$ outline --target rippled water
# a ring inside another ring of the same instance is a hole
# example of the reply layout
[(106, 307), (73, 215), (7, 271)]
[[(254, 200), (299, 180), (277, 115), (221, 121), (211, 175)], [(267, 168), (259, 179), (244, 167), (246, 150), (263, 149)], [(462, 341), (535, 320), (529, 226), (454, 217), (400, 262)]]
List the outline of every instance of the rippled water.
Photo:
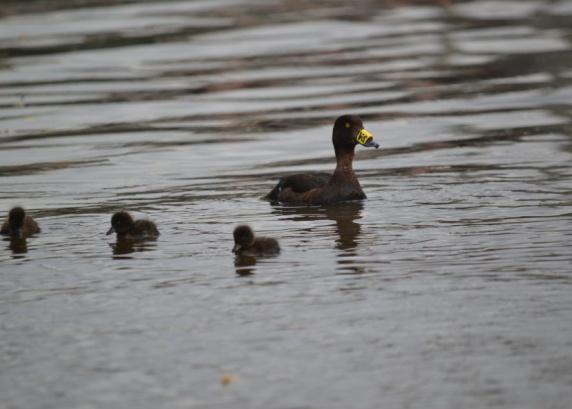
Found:
[[(35, 216), (44, 231), (26, 242), (0, 241), (0, 406), (8, 408), (438, 408), (569, 408), (572, 397), (572, 163), (572, 2), (566, 1), (162, 1), (5, 1), (0, 14), (0, 209), (22, 204)], [(282, 174), (309, 170), (330, 171), (335, 164), (330, 139), (333, 120), (342, 113), (358, 113), (383, 148), (359, 151), (354, 165), (369, 200), (326, 208), (276, 206), (260, 199)], [(124, 208), (157, 221), (162, 234), (157, 241), (124, 245), (106, 236), (111, 212)], [(233, 258), (231, 232), (237, 223), (249, 223), (260, 233), (279, 239), (282, 255), (268, 259)]]

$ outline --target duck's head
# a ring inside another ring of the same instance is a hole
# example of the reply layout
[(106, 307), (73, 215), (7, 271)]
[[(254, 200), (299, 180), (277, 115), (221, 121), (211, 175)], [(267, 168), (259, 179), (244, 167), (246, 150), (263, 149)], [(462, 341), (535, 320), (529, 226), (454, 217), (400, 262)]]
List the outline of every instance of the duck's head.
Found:
[(134, 223), (133, 219), (129, 213), (125, 211), (120, 211), (112, 215), (111, 222), (111, 228), (107, 231), (107, 235), (114, 233), (115, 231), (119, 236), (127, 234)]
[(332, 141), (336, 150), (348, 151), (352, 152), (357, 144), (367, 147), (379, 148), (379, 146), (373, 139), (373, 135), (363, 127), (363, 123), (360, 117), (356, 115), (344, 115), (337, 118), (334, 125)]
[(10, 210), (8, 217), (8, 222), (13, 236), (18, 237), (22, 237), (22, 227), (23, 227), (26, 215), (24, 209), (21, 207), (15, 207)]
[(242, 250), (248, 248), (254, 244), (255, 238), (254, 234), (252, 230), (249, 226), (245, 225), (241, 225), (236, 227), (233, 233), (234, 239), (235, 244), (232, 250), (233, 253), (238, 254)]

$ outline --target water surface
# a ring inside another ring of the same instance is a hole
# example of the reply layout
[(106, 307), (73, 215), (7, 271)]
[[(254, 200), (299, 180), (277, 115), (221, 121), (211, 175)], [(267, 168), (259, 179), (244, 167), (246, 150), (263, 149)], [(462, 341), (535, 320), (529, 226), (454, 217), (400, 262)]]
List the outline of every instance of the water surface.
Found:
[[(572, 397), (571, 243), (572, 229), (572, 3), (565, 1), (356, 1), (83, 1), (6, 1), (0, 16), (0, 209), (23, 204), (42, 226), (42, 234), (22, 242), (0, 241), (0, 391), (5, 408), (381, 408), (568, 408)], [(382, 149), (359, 149), (354, 166), (369, 200), (330, 207), (286, 207), (260, 200), (281, 175), (303, 171), (331, 171), (335, 165), (330, 139), (334, 118), (345, 113), (360, 114)], [(112, 212), (123, 208), (156, 221), (162, 233), (158, 241), (125, 244), (105, 235)], [(278, 258), (233, 258), (232, 231), (237, 223), (250, 223), (258, 233), (278, 238), (284, 251)], [(224, 387), (219, 380), (226, 374), (234, 381)]]

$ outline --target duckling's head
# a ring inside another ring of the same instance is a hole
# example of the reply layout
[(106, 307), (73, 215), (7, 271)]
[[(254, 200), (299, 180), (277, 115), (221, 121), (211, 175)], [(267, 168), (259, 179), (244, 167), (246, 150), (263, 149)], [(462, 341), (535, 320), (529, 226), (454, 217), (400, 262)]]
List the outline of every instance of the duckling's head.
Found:
[(125, 211), (120, 211), (112, 215), (111, 222), (112, 227), (108, 230), (107, 235), (111, 234), (115, 232), (119, 236), (127, 234), (133, 225), (134, 223), (133, 219), (129, 213)]
[(255, 238), (254, 234), (252, 230), (249, 226), (245, 225), (240, 225), (235, 228), (233, 233), (234, 239), (235, 244), (232, 250), (233, 253), (238, 254), (242, 250), (248, 248), (254, 244)]
[(11, 209), (8, 216), (8, 222), (13, 235), (19, 237), (22, 233), (22, 227), (23, 227), (26, 215), (24, 209), (18, 206)]
[(344, 115), (337, 118), (334, 125), (332, 140), (336, 151), (348, 151), (352, 152), (357, 144), (367, 147), (379, 148), (379, 146), (373, 139), (373, 135), (363, 127), (363, 123), (360, 117), (356, 115)]

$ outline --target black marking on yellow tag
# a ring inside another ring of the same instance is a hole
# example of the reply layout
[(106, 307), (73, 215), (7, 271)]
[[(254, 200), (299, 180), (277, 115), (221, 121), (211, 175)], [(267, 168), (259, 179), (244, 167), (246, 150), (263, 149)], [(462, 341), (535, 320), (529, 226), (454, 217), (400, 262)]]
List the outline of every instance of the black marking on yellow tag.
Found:
[(362, 129), (358, 134), (357, 133), (356, 140), (359, 144), (364, 145), (373, 139), (373, 137), (371, 134), (371, 133), (364, 129)]

